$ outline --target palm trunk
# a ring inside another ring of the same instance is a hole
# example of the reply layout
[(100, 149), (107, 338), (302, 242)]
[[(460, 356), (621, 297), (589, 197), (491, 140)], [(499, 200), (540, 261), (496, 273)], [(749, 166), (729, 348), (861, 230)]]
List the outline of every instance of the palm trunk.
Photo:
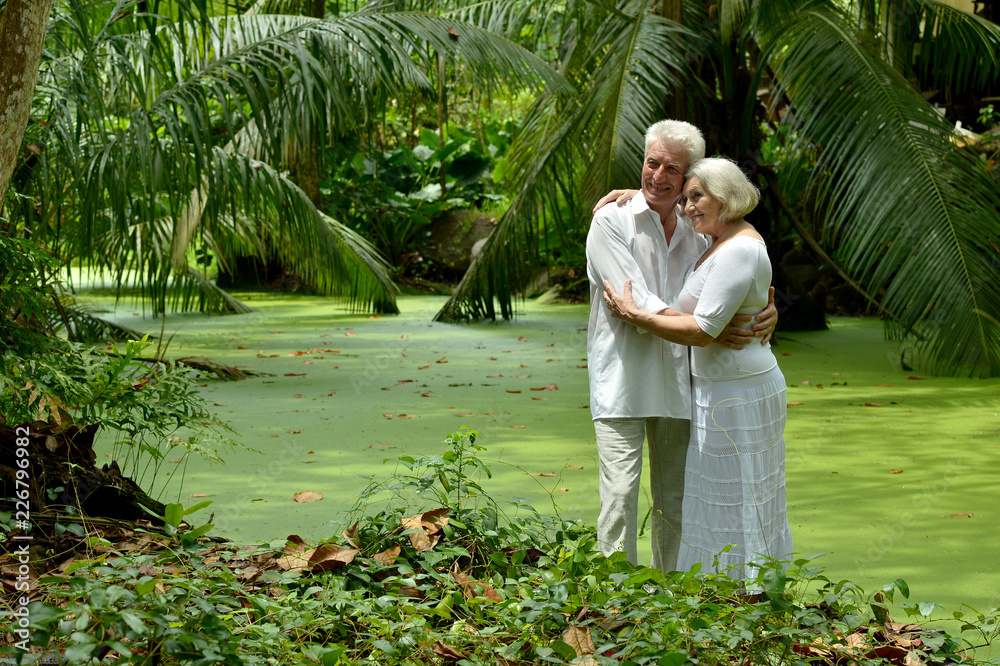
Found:
[(0, 19), (0, 209), (11, 180), (30, 112), (45, 36), (45, 29), (53, 0), (8, 0)]

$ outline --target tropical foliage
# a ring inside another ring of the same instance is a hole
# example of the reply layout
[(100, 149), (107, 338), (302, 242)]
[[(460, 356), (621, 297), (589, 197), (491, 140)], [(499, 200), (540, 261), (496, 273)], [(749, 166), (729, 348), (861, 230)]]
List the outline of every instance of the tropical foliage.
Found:
[(425, 13), (373, 7), (327, 18), (262, 13), (271, 3), (259, 3), (243, 14), (214, 16), (206, 3), (193, 0), (88, 2), (69, 0), (55, 4), (22, 161), (14, 180), (14, 192), (25, 195), (10, 206), (11, 217), (23, 218), (36, 241), (52, 249), (65, 262), (75, 261), (112, 275), (119, 285), (137, 288), (159, 312), (170, 306), (244, 308), (206, 278), (205, 265), (214, 261), (223, 266), (242, 255), (279, 259), (323, 293), (347, 297), (355, 307), (393, 312), (395, 290), (387, 264), (370, 242), (336, 220), (325, 216), (287, 173), (308, 145), (335, 143), (376, 119), (393, 99), (415, 89), (433, 89), (440, 62), (451, 61), (483, 83), (521, 88), (544, 86), (567, 91), (569, 87), (544, 62), (505, 39), (471, 25)]
[(412, 1), (378, 4), (275, 0), (239, 3), (199, 0), (63, 0), (55, 2), (32, 115), (5, 212), (64, 266), (77, 263), (108, 273), (124, 288), (135, 287), (159, 312), (169, 307), (247, 309), (213, 282), (212, 271), (233, 272), (242, 256), (284, 264), (320, 292), (347, 298), (353, 308), (395, 311), (395, 278), (435, 215), (450, 207), (488, 204), (500, 222), (438, 318), (513, 317), (516, 303), (543, 266), (559, 264), (581, 272), (589, 209), (601, 192), (636, 183), (644, 127), (664, 116), (686, 118), (704, 130), (711, 151), (730, 156), (755, 173), (766, 197), (755, 221), (771, 241), (798, 235), (865, 292), (899, 336), (912, 336), (929, 371), (1000, 374), (1000, 192), (986, 162), (960, 146), (952, 126), (924, 98), (925, 91), (982, 90), (996, 82), (1000, 27), (934, 0), (722, 0), (599, 0)]
[[(62, 528), (87, 538), (86, 559), (52, 558), (40, 599), (30, 602), (23, 642), (0, 647), (14, 663), (29, 663), (40, 651), (71, 664), (87, 664), (113, 653), (119, 662), (133, 664), (416, 664), (438, 663), (532, 665), (543, 664), (838, 664), (847, 661), (861, 665), (910, 663), (997, 664), (965, 653), (988, 645), (1000, 630), (997, 611), (956, 610), (947, 631), (894, 622), (887, 615), (893, 602), (910, 617), (922, 621), (936, 608), (934, 603), (907, 603), (909, 588), (900, 578), (869, 594), (847, 580), (830, 580), (810, 558), (801, 558), (787, 571), (776, 562), (762, 567), (755, 595), (723, 572), (665, 572), (629, 564), (621, 553), (606, 558), (597, 550), (594, 532), (577, 522), (538, 512), (524, 501), (496, 502), (478, 482), (491, 471), (477, 455), (476, 432), (463, 429), (449, 436), (441, 455), (388, 459), (398, 472), (372, 481), (339, 535), (313, 546), (297, 535), (246, 548), (199, 538), (213, 527), (189, 517), (212, 502), (166, 505), (161, 528), (137, 529), (87, 524), (87, 532), (69, 516)], [(7, 528), (8, 516), (0, 515), (0, 528)]]
[[(561, 45), (557, 65), (577, 87), (576, 95), (547, 92), (538, 98), (508, 155), (505, 173), (518, 195), (486, 247), (438, 319), (512, 315), (514, 294), (526, 285), (534, 266), (521, 258), (536, 256), (540, 228), (565, 228), (581, 242), (597, 194), (637, 183), (643, 128), (665, 115), (686, 118), (704, 130), (712, 151), (731, 156), (756, 173), (766, 194), (765, 211), (777, 224), (785, 217), (805, 217), (819, 239), (854, 278), (880, 299), (880, 310), (898, 322), (895, 333), (918, 335), (925, 362), (941, 371), (1000, 374), (1000, 263), (995, 243), (1000, 231), (1000, 191), (985, 162), (956, 144), (954, 128), (923, 99), (922, 89), (981, 86), (997, 77), (1000, 27), (933, 0), (830, 2), (724, 0), (720, 3), (627, 1), (616, 5), (568, 2), (537, 7), (565, 18), (553, 27)], [(765, 140), (780, 142), (780, 161), (762, 150)], [(758, 91), (768, 91), (768, 107), (758, 100)]]

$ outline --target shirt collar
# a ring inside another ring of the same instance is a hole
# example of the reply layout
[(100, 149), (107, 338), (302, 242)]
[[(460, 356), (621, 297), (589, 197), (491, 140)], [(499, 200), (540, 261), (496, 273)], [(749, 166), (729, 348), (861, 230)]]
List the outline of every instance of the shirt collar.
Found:
[[(634, 217), (648, 211), (659, 219), (656, 213), (650, 209), (641, 189), (628, 203), (629, 207), (629, 211)], [(691, 223), (683, 211), (682, 207), (679, 204), (675, 206), (675, 210), (678, 221), (682, 223), (691, 230)]]

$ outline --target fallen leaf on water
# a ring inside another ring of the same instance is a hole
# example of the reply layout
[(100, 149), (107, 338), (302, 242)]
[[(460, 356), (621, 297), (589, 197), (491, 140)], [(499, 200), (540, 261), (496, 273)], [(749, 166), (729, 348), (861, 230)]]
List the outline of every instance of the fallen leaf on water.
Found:
[(583, 466), (577, 465), (567, 465), (565, 466), (567, 469), (578, 470), (584, 469)]
[(184, 462), (184, 458), (172, 458), (168, 460), (168, 462), (175, 463), (179, 463)]
[(910, 375), (912, 376), (907, 376), (906, 379), (911, 380), (921, 380), (925, 379), (924, 377), (916, 376)]
[(421, 418), (419, 417), (421, 416), (414, 414), (400, 414), (399, 413), (398, 418), (405, 419)]
[(296, 502), (300, 503), (304, 503), (322, 500), (324, 496), (320, 493), (315, 491), (302, 491), (304, 492), (295, 493), (293, 497)]
[(891, 474), (899, 474), (903, 473), (904, 470), (900, 469), (890, 469), (889, 472)]
[(391, 446), (387, 443), (383, 442), (379, 442), (378, 445), (380, 447), (389, 447)]
[(237, 346), (237, 349), (240, 350), (245, 350), (249, 348), (245, 346), (244, 346)]
[(460, 413), (462, 414), (457, 414), (454, 416), (466, 418), (476, 416), (476, 414), (472, 413)]
[(295, 394), (294, 393), (293, 398), (304, 398), (304, 395), (302, 394)]
[(439, 359), (435, 362), (440, 364), (447, 363), (448, 361), (446, 357), (443, 357)]
[(810, 383), (810, 381), (809, 380), (805, 380), (800, 383), (803, 385), (809, 385)]
[(188, 497), (193, 498), (209, 497), (214, 495), (210, 495), (202, 493), (196, 493), (192, 494), (189, 494)]
[(864, 406), (875, 407), (882, 407), (886, 405), (879, 403), (872, 403), (868, 402), (870, 403), (864, 403)]
[(803, 404), (803, 403), (799, 401), (795, 401), (793, 402), (789, 402), (788, 401), (787, 406), (799, 406)]
[(385, 413), (382, 415), (386, 418), (391, 419), (393, 418), (393, 415), (390, 413)]
[(554, 473), (536, 473), (524, 472), (525, 476), (526, 475), (541, 477), (554, 477), (557, 475)]
[(558, 386), (554, 383), (549, 385), (541, 387), (532, 387), (531, 390), (534, 391), (553, 391), (558, 390)]
[(569, 492), (569, 488), (564, 487), (556, 490), (553, 492)]
[(426, 392), (422, 392), (419, 394), (423, 397), (441, 397), (439, 396), (434, 394), (430, 391), (424, 391)]
[(957, 513), (953, 514), (946, 514), (940, 515), (937, 517), (948, 518), (970, 518), (974, 517), (974, 513)]
[(343, 335), (351, 337), (358, 335), (356, 333), (352, 332), (345, 332), (345, 334)]
[(785, 356), (789, 356), (792, 354), (789, 352), (782, 352), (782, 355)]
[(518, 394), (521, 393), (521, 390), (506, 390), (507, 394), (508, 393)]
[(297, 429), (293, 429), (288, 431), (289, 434), (300, 434), (301, 432), (302, 431)]
[(550, 400), (550, 398), (545, 397), (541, 397), (533, 396), (530, 398), (533, 400)]
[(497, 359), (496, 357), (489, 357), (489, 360), (494, 361), (498, 360)]
[(523, 425), (510, 425), (512, 426), (508, 426), (512, 429), (524, 429), (527, 427)]
[(575, 367), (582, 369), (587, 369), (589, 365), (585, 364), (583, 365), (578, 365)]
[(431, 367), (430, 365), (423, 365), (425, 366), (420, 366), (419, 365), (418, 370), (422, 370), (427, 369)]
[(295, 376), (305, 376), (306, 373), (285, 373), (284, 376), (288, 377)]
[(518, 341), (525, 342), (530, 341), (529, 338), (523, 337), (524, 336), (519, 336)]

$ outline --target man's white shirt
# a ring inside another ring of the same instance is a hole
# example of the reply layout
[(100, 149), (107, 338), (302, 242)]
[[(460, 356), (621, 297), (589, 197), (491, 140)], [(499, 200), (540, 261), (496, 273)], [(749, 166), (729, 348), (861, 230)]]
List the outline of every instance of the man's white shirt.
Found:
[(588, 330), (588, 369), (590, 384), (590, 405), (593, 419), (657, 417), (691, 418), (689, 361), (687, 347), (668, 342), (611, 316), (603, 299), (603, 280), (607, 279), (620, 294), (626, 279), (631, 279), (633, 297), (639, 309), (648, 312), (659, 312), (675, 301), (691, 268), (709, 246), (709, 238), (693, 231), (678, 207), (676, 228), (668, 245), (658, 215), (651, 210), (640, 191), (627, 205), (619, 207), (613, 202), (602, 207), (594, 216), (587, 240), (587, 266), (590, 283), (591, 309)]

